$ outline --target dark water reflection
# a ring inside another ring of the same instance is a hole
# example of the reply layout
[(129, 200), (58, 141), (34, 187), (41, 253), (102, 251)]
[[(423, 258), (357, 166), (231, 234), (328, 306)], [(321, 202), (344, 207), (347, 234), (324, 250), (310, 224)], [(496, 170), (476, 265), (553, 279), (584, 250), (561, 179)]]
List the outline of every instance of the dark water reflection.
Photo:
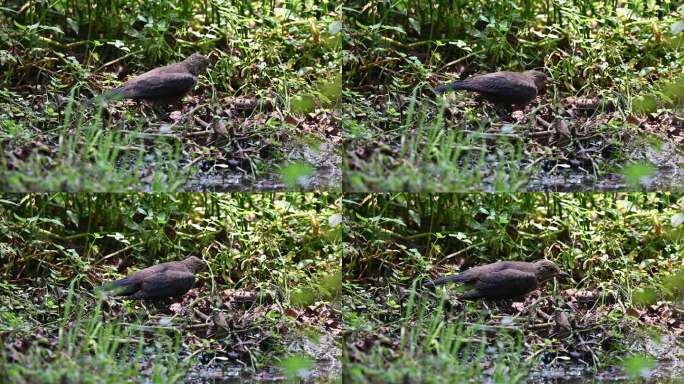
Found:
[[(241, 366), (228, 365), (224, 365), (219, 367), (196, 367), (193, 372), (186, 377), (184, 382), (192, 384), (226, 384), (249, 383), (290, 383), (294, 381), (288, 379), (278, 368), (274, 367), (265, 369), (257, 374), (251, 374)], [(301, 372), (295, 382), (305, 384), (342, 383), (339, 365), (333, 362), (323, 362), (317, 362), (311, 370)]]
[(662, 191), (679, 190), (684, 189), (684, 170), (672, 167), (665, 167), (656, 170), (656, 172), (648, 177), (644, 177), (640, 179), (638, 185), (631, 185), (627, 184), (623, 176), (616, 174), (610, 174), (602, 176), (598, 178), (584, 173), (570, 171), (563, 174), (557, 174), (551, 175), (542, 173), (532, 178), (526, 191), (575, 192), (603, 192), (633, 190), (644, 191)]
[(583, 366), (575, 365), (571, 365), (563, 367), (548, 367), (533, 373), (530, 377), (530, 383), (545, 384), (569, 384), (592, 383), (636, 383), (659, 384), (684, 383), (684, 363), (677, 361), (659, 361), (654, 368), (645, 373), (639, 378), (629, 378), (622, 369), (618, 367), (611, 367), (603, 369), (598, 372), (592, 372)]

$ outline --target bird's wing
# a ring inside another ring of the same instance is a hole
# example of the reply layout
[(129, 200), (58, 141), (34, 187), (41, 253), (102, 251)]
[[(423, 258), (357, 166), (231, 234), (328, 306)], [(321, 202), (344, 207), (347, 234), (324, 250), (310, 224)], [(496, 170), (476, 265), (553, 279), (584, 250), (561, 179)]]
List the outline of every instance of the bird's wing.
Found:
[(176, 73), (189, 73), (186, 67), (181, 63), (173, 63), (164, 66), (158, 67), (143, 73), (134, 77), (133, 80), (135, 79), (142, 78), (158, 76), (163, 74)]
[(441, 277), (439, 279), (431, 280), (425, 283), (425, 287), (432, 288), (436, 286), (448, 283), (466, 283), (472, 280), (476, 276), (478, 267), (474, 267), (466, 271), (452, 275)]
[(457, 274), (447, 276), (430, 281), (424, 284), (428, 287), (432, 287), (450, 282), (461, 283), (467, 283), (474, 282), (478, 277), (484, 273), (497, 271), (506, 268), (505, 264), (502, 262), (496, 262), (494, 263), (473, 267), (467, 270)]
[(140, 283), (148, 276), (159, 273), (163, 272), (168, 268), (167, 263), (162, 263), (160, 264), (154, 265), (143, 269), (133, 273), (128, 276), (128, 279), (135, 282)]
[(445, 284), (451, 282), (461, 283), (465, 281), (464, 276), (465, 275), (467, 271), (458, 274), (446, 276), (434, 280), (428, 281), (424, 285), (429, 288), (433, 288), (437, 285), (440, 285)]
[(195, 275), (189, 272), (170, 270), (146, 276), (143, 280), (139, 291), (128, 297), (134, 299), (143, 299), (160, 298), (178, 296), (183, 294), (193, 287), (195, 279)]
[(473, 267), (459, 274), (458, 282), (473, 283), (477, 281), (481, 276), (500, 271), (501, 270), (507, 268), (505, 262), (498, 261), (493, 263)]
[(110, 291), (108, 294), (116, 296), (123, 296), (132, 294), (136, 292), (140, 289), (140, 281), (136, 279), (130, 277), (126, 277), (121, 279), (106, 283), (99, 288), (105, 291)]
[(119, 88), (124, 97), (133, 98), (147, 98), (151, 99), (158, 98), (164, 98), (181, 97), (195, 86), (196, 82), (196, 77), (189, 73), (174, 73), (162, 72), (151, 75), (146, 74), (126, 82), (123, 86)]
[(521, 75), (514, 73), (501, 74), (499, 73), (492, 73), (474, 77), (461, 82), (460, 88), (468, 90), (480, 92), (484, 94), (493, 94), (501, 97), (512, 98), (518, 98), (527, 97), (532, 98), (537, 95), (537, 90), (533, 83)]
[(464, 82), (460, 81), (456, 81), (451, 83), (438, 86), (432, 88), (432, 91), (436, 94), (441, 94), (449, 91), (456, 90), (460, 89), (461, 85)]
[(515, 269), (505, 269), (498, 271), (480, 276), (475, 283), (474, 288), (463, 295), (462, 298), (467, 299), (483, 298), (492, 299), (505, 299), (514, 298), (525, 295), (537, 287), (537, 281), (534, 273), (520, 271)]

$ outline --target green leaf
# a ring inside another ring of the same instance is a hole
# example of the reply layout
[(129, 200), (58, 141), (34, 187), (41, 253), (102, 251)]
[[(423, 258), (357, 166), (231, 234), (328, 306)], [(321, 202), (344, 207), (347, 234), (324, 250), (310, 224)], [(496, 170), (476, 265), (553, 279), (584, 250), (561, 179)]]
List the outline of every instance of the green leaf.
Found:
[(310, 357), (302, 355), (293, 355), (282, 360), (280, 365), (283, 370), (288, 378), (292, 380), (298, 377), (303, 377), (308, 376), (307, 371), (311, 369), (314, 365), (314, 361)]
[(650, 375), (650, 371), (656, 366), (656, 361), (652, 358), (645, 356), (634, 355), (624, 360), (623, 366), (628, 375), (633, 378), (642, 377), (647, 377)]
[(310, 177), (314, 173), (314, 168), (307, 163), (299, 162), (295, 163), (291, 163), (282, 168), (280, 172), (284, 182), (291, 188), (303, 184), (306, 178)]
[(643, 178), (649, 177), (654, 175), (657, 171), (656, 167), (650, 164), (646, 163), (636, 163), (625, 167), (622, 172), (626, 182), (632, 187), (638, 186)]

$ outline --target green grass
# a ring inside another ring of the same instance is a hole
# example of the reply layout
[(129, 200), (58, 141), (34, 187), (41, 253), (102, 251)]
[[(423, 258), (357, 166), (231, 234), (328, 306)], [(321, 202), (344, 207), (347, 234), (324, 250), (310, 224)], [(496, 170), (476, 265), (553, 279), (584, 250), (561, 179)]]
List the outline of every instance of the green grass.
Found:
[[(382, 325), (381, 337), (375, 339), (375, 345), (366, 353), (362, 353), (352, 347), (345, 350), (344, 379), (357, 383), (400, 382), (405, 380), (426, 383), (461, 382), (480, 382), (490, 380), (496, 383), (509, 383), (525, 382), (529, 369), (537, 361), (525, 360), (522, 351), (523, 334), (518, 331), (502, 330), (496, 333), (496, 342), (486, 336), (492, 333), (484, 324), (465, 324), (466, 316), (450, 317), (443, 310), (444, 298), (439, 306), (424, 303), (413, 288), (399, 317)], [(377, 335), (378, 330), (360, 331), (355, 327), (353, 317), (366, 315), (351, 312), (344, 318), (350, 332), (350, 339), (374, 339), (373, 334)], [(346, 292), (353, 298), (354, 292)], [(389, 341), (396, 344), (386, 345)]]
[(67, 106), (64, 124), (49, 133), (55, 135), (55, 144), (35, 144), (33, 140), (40, 141), (42, 136), (20, 126), (14, 126), (22, 132), (10, 132), (4, 137), (9, 142), (16, 142), (19, 149), (12, 154), (20, 157), (0, 158), (0, 176), (5, 182), (5, 190), (52, 191), (103, 191), (118, 192), (136, 189), (159, 192), (179, 190), (189, 177), (189, 171), (181, 161), (182, 145), (178, 138), (172, 136), (145, 140), (141, 127), (126, 133), (103, 129), (100, 110), (92, 120), (88, 121), (85, 114), (73, 112), (81, 112), (71, 98)]
[[(327, 265), (330, 272), (339, 266), (341, 238), (339, 197), (333, 194), (296, 193), (288, 194), (143, 194), (79, 194), (58, 193), (54, 194), (4, 194), (0, 203), (0, 224), (4, 230), (0, 240), (13, 246), (0, 273), (8, 279), (25, 265), (30, 265), (33, 274), (56, 273), (62, 278), (78, 272), (85, 273), (88, 264), (111, 254), (125, 256), (130, 264), (147, 265), (152, 260), (180, 259), (188, 255), (210, 255), (210, 265), (221, 281), (240, 281), (245, 284), (267, 287), (280, 286), (284, 289), (300, 286), (309, 287), (318, 280), (308, 273), (324, 271), (307, 265)], [(283, 271), (273, 275), (272, 270)]]
[[(19, 383), (41, 382), (45, 383), (72, 382), (95, 383), (122, 383), (136, 377), (140, 383), (146, 379), (153, 383), (176, 382), (183, 378), (192, 362), (187, 353), (182, 354), (180, 324), (164, 327), (146, 328), (139, 324), (126, 324), (116, 319), (105, 319), (101, 301), (93, 304), (77, 298), (72, 286), (69, 290), (61, 318), (46, 326), (27, 325), (24, 331), (13, 329), (5, 330), (5, 337), (33, 339), (34, 345), (23, 351), (25, 345), (17, 344), (11, 349), (4, 348), (0, 357), (3, 361), (0, 376), (9, 381)], [(38, 334), (30, 335), (37, 330)]]
[[(347, 164), (350, 168), (345, 176), (345, 190), (357, 191), (432, 191), (436, 192), (480, 190), (513, 191), (523, 187), (532, 173), (536, 170), (533, 166), (525, 167), (522, 161), (524, 135), (488, 133), (485, 126), (474, 127), (470, 131), (448, 126), (442, 116), (447, 105), (443, 101), (437, 114), (422, 108), (414, 93), (410, 100), (401, 124), (396, 130), (371, 133), (373, 128), (353, 119), (345, 121), (345, 133), (351, 141), (361, 140), (370, 142), (382, 135), (395, 135), (402, 138), (395, 144), (374, 144), (373, 155), (366, 160), (349, 146)], [(493, 142), (497, 144), (493, 151), (490, 146)]]

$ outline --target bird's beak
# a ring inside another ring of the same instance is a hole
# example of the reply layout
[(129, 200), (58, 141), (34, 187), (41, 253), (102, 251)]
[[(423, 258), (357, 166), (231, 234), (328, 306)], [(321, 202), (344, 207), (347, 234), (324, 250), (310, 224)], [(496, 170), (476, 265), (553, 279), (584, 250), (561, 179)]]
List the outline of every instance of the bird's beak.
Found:
[(559, 277), (566, 278), (570, 278), (570, 274), (566, 273), (567, 272), (560, 271), (557, 276)]

